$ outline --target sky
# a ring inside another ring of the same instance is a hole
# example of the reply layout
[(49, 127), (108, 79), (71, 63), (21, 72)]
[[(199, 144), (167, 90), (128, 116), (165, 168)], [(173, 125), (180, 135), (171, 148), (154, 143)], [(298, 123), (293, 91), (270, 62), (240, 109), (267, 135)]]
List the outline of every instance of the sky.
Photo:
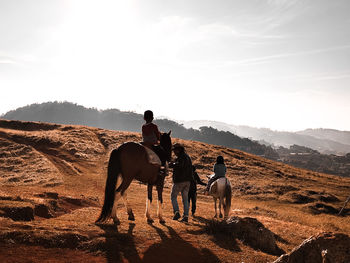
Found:
[(236, 125), (246, 125), (286, 131), (295, 131), (310, 128), (330, 128), (350, 131), (350, 1), (346, 0), (180, 0), (108, 0), (0, 0), (0, 114), (29, 104), (51, 101), (66, 101), (100, 109), (114, 108), (140, 113), (150, 108), (155, 115), (178, 120), (214, 120)]

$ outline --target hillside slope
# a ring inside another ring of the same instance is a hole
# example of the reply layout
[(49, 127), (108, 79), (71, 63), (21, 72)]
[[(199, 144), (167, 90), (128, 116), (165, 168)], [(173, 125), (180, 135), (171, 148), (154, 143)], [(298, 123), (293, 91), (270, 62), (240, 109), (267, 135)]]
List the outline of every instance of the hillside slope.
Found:
[[(157, 223), (147, 225), (144, 215), (146, 192), (146, 186), (133, 181), (128, 195), (136, 217), (136, 222), (128, 222), (124, 207), (120, 204), (121, 225), (117, 227), (110, 224), (98, 226), (93, 223), (98, 216), (103, 198), (107, 163), (110, 151), (126, 141), (140, 141), (140, 133), (113, 131), (87, 127), (28, 122), (0, 120), (0, 244), (0, 262), (25, 262), (29, 258), (34, 262), (41, 262), (43, 258), (55, 263), (65, 259), (70, 262), (165, 262), (177, 262), (181, 260), (185, 262), (268, 262), (275, 260), (278, 256), (261, 251), (236, 238), (229, 238), (206, 231), (214, 212), (212, 199), (201, 194), (203, 188), (199, 188), (199, 195), (197, 217), (190, 218), (190, 222), (186, 224), (171, 220), (172, 214), (169, 192), (172, 185), (170, 175), (166, 180), (164, 197), (165, 203), (164, 215), (167, 221), (165, 225)], [(291, 250), (306, 238), (322, 231), (342, 232), (350, 235), (350, 212), (346, 209), (343, 217), (335, 216), (350, 193), (350, 179), (307, 171), (245, 153), (241, 151), (194, 141), (186, 141), (174, 138), (172, 142), (180, 142), (184, 144), (201, 178), (205, 180), (205, 175), (211, 174), (216, 155), (224, 155), (228, 169), (228, 177), (232, 183), (233, 197), (231, 216), (256, 218), (274, 233), (279, 248), (287, 252)]]

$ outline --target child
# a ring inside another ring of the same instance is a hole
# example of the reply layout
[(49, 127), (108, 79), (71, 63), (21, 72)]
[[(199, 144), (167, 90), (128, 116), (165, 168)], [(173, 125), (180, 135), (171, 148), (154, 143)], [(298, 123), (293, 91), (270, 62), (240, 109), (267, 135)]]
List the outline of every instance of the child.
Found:
[(188, 197), (189, 205), (191, 200), (192, 202), (192, 207), (191, 212), (192, 210), (192, 216), (194, 216), (196, 211), (196, 207), (197, 191), (197, 184), (203, 185), (205, 186), (207, 185), (203, 182), (201, 180), (196, 171), (196, 167), (192, 165), (192, 169), (193, 173), (192, 172), (193, 177), (190, 183), (190, 187)]
[(214, 165), (214, 174), (209, 180), (206, 189), (206, 194), (208, 194), (210, 189), (211, 184), (216, 180), (222, 177), (225, 177), (226, 171), (226, 167), (224, 163), (224, 160), (223, 156), (218, 156)]
[(157, 145), (159, 140), (160, 140), (160, 133), (158, 129), (158, 126), (152, 122), (153, 120), (153, 112), (149, 110), (148, 110), (144, 112), (144, 119), (146, 123), (142, 126), (142, 134), (143, 144), (149, 148), (152, 149), (153, 145)]
[(153, 150), (159, 157), (161, 161), (161, 170), (164, 171), (165, 164), (166, 160), (166, 154), (162, 147), (159, 145), (160, 137), (160, 133), (157, 125), (152, 122), (154, 118), (153, 117), (153, 112), (150, 110), (146, 110), (144, 113), (144, 119), (146, 123), (142, 125), (142, 133), (143, 145)]

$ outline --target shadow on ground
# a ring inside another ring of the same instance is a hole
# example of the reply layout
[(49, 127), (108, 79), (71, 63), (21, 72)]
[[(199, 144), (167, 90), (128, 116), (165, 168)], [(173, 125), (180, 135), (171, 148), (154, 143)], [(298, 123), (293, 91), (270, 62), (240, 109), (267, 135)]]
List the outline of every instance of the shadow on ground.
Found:
[(133, 230), (135, 227), (135, 223), (130, 223), (129, 226), (128, 233), (119, 233), (117, 228), (114, 224), (98, 226), (106, 232), (104, 234), (106, 239), (104, 248), (106, 252), (107, 263), (123, 262), (125, 258), (130, 263), (149, 262), (156, 263), (165, 262), (169, 263), (174, 262), (220, 262), (219, 258), (210, 250), (206, 248), (197, 248), (185, 240), (171, 227), (163, 224), (164, 229), (158, 227), (152, 224), (149, 225), (155, 229), (161, 240), (161, 241), (152, 245), (141, 255), (137, 251), (135, 242), (133, 236)]

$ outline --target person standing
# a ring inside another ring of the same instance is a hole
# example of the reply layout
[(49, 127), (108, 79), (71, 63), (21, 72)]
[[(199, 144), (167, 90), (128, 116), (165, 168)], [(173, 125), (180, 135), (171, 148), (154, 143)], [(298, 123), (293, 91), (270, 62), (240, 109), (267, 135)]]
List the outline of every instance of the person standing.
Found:
[(192, 202), (192, 210), (191, 208), (192, 216), (194, 216), (195, 215), (196, 209), (197, 189), (197, 184), (204, 185), (202, 186), (206, 186), (206, 183), (202, 182), (196, 171), (196, 167), (194, 166), (192, 166), (193, 177), (190, 183), (189, 193), (188, 196), (189, 205), (190, 207), (190, 202)]
[(177, 158), (174, 163), (170, 163), (169, 167), (173, 168), (173, 184), (171, 192), (171, 200), (173, 208), (174, 215), (173, 220), (177, 220), (181, 217), (180, 215), (179, 206), (177, 201), (177, 197), (179, 193), (181, 193), (184, 212), (182, 217), (181, 222), (188, 222), (189, 211), (188, 192), (189, 194), (190, 183), (192, 179), (192, 162), (190, 158), (185, 151), (184, 147), (181, 144), (177, 143), (173, 145), (173, 151)]

